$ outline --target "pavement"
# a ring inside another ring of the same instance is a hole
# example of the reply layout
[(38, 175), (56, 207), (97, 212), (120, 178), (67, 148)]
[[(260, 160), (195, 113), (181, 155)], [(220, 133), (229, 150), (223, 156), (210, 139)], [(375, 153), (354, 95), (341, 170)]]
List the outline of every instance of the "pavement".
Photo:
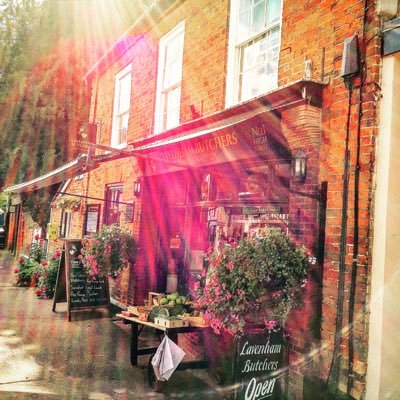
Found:
[[(48, 400), (52, 399), (127, 400), (161, 400), (174, 399), (219, 400), (224, 398), (222, 390), (207, 370), (198, 370), (176, 371), (168, 382), (166, 388), (160, 393), (153, 391), (147, 383), (147, 365), (149, 356), (139, 357), (139, 366), (132, 367), (129, 361), (129, 327), (112, 317), (82, 312), (73, 317), (72, 321), (68, 323), (66, 302), (57, 304), (56, 312), (52, 312), (53, 300), (37, 299), (33, 288), (16, 287), (14, 270), (17, 266), (17, 262), (7, 250), (0, 250), (0, 399), (33, 399)], [(145, 336), (146, 341), (157, 340), (150, 330)]]

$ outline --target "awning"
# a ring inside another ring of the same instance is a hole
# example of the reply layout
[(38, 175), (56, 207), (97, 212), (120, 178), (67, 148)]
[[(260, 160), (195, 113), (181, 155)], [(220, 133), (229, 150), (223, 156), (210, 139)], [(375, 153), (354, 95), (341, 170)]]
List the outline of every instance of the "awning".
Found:
[(56, 184), (84, 173), (97, 167), (96, 163), (92, 163), (88, 167), (86, 154), (81, 154), (74, 160), (48, 173), (31, 180), (10, 186), (4, 189), (4, 193), (14, 193), (29, 192)]
[(251, 159), (258, 159), (265, 162), (290, 162), (292, 156), (287, 142), (282, 132), (281, 119), (282, 110), (306, 103), (316, 106), (320, 106), (323, 84), (310, 80), (301, 80), (270, 92), (254, 99), (226, 109), (212, 115), (188, 122), (177, 127), (157, 135), (152, 136), (130, 144), (134, 146), (132, 150), (135, 156), (147, 160), (144, 164), (144, 176), (176, 171), (187, 168), (198, 168), (223, 163)]

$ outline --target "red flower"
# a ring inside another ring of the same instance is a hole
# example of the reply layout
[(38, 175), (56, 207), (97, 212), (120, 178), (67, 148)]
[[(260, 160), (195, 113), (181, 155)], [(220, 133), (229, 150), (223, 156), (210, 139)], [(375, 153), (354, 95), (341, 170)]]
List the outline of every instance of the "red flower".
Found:
[(21, 264), (26, 260), (22, 257), (20, 257), (18, 260), (19, 263)]
[(43, 266), (48, 266), (48, 262), (44, 260), (42, 260), (41, 263)]
[(58, 250), (55, 251), (55, 256), (58, 257), (62, 256), (61, 255), (61, 252)]
[(34, 237), (35, 240), (38, 240), (39, 238), (39, 234), (36, 234)]
[(35, 292), (35, 293), (38, 297), (41, 293), (41, 290), (39, 289), (38, 288)]
[(19, 271), (19, 269), (17, 267), (15, 270), (14, 268), (14, 273), (18, 273)]
[(42, 292), (46, 292), (46, 288), (44, 286), (41, 290)]

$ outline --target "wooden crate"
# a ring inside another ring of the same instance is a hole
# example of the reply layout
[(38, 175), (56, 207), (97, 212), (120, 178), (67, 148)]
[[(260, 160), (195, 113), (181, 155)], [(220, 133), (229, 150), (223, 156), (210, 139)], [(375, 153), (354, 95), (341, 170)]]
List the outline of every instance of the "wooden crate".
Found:
[(205, 320), (204, 316), (202, 316), (196, 317), (192, 316), (188, 318), (190, 326), (197, 327), (205, 327), (209, 326), (209, 324), (207, 320)]
[(163, 295), (162, 293), (150, 292), (148, 294), (148, 306), (151, 307), (156, 306), (160, 306), (161, 304), (161, 300)]
[(152, 307), (138, 306), (128, 306), (128, 312), (134, 315), (135, 316), (139, 316), (139, 314), (147, 313), (147, 314), (151, 311)]
[(155, 320), (155, 324), (163, 327), (170, 328), (185, 327), (189, 326), (189, 322), (187, 319), (179, 318), (175, 318), (171, 319), (162, 317), (156, 317)]

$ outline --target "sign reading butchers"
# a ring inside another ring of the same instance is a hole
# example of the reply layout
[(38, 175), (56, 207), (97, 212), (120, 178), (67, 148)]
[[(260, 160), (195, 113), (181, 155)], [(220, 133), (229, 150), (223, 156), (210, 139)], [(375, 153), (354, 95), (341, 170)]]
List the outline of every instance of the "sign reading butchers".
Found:
[(287, 364), (287, 350), (286, 341), (282, 331), (276, 332), (268, 332), (262, 329), (246, 333), (236, 339), (236, 351), (234, 371), (235, 383), (235, 400), (251, 400), (274, 399), (283, 399), (284, 385), (285, 368)]
[[(205, 129), (198, 132), (198, 136), (194, 133), (189, 133), (185, 136), (180, 137), (145, 145), (141, 150), (145, 150), (148, 157), (169, 162), (177, 162), (183, 165), (197, 167), (251, 158), (259, 158), (263, 160), (274, 159), (287, 159), (291, 157), (287, 144), (280, 130), (280, 126), (268, 112), (243, 121), (209, 132)], [(167, 172), (164, 164), (163, 171), (157, 171), (154, 166), (147, 169), (146, 176), (162, 172)], [(178, 169), (171, 167), (170, 172)]]

